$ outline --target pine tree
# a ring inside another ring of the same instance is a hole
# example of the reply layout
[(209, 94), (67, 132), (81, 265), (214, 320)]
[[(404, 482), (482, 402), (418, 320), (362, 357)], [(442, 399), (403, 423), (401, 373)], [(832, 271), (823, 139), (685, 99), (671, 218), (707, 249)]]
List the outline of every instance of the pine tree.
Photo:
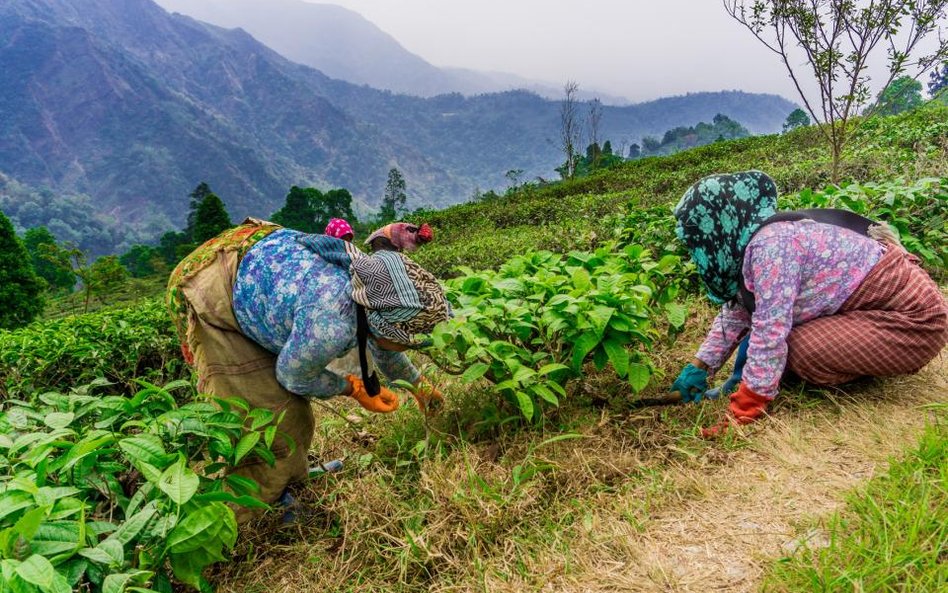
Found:
[(193, 237), (196, 220), (197, 212), (204, 199), (210, 195), (213, 195), (213, 192), (207, 183), (202, 181), (195, 188), (189, 195), (190, 199), (189, 210), (186, 227), (184, 232), (189, 237)]
[(934, 98), (940, 95), (948, 86), (948, 60), (939, 67), (937, 67), (931, 72), (928, 87), (930, 95)]
[(389, 171), (388, 178), (383, 196), (382, 205), (380, 212), (380, 217), (382, 222), (387, 222), (395, 220), (398, 216), (400, 212), (404, 210), (407, 197), (406, 192), (406, 184), (403, 176), (397, 168), (393, 168)]
[(43, 311), (45, 303), (43, 297), (43, 282), (34, 272), (29, 254), (23, 244), (16, 235), (11, 221), (0, 211), (0, 329), (14, 328), (27, 324)]
[(192, 239), (194, 243), (200, 244), (214, 237), (223, 231), (233, 226), (223, 203), (218, 196), (212, 193), (206, 196), (201, 202), (196, 211)]
[[(24, 245), (30, 257), (35, 273), (47, 283), (52, 290), (69, 290), (76, 284), (76, 277), (69, 267), (54, 262), (49, 254), (60, 249), (55, 238), (44, 225), (26, 230), (23, 239)], [(57, 256), (56, 261), (64, 259)]]

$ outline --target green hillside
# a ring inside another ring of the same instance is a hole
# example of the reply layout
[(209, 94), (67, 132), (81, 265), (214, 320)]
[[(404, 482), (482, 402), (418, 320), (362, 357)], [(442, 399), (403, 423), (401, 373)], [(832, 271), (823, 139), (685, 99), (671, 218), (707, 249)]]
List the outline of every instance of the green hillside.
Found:
[[(563, 252), (573, 249), (589, 249), (612, 237), (617, 218), (636, 208), (675, 204), (687, 187), (705, 175), (753, 168), (764, 171), (773, 177), (782, 193), (792, 193), (807, 187), (818, 188), (828, 184), (830, 177), (830, 155), (817, 130), (811, 126), (783, 135), (759, 136), (700, 147), (665, 157), (655, 157), (632, 161), (592, 176), (539, 188), (530, 186), (497, 200), (464, 204), (423, 216), (437, 231), (436, 241), (414, 256), (438, 276), (454, 276), (458, 265), (478, 269), (497, 266), (510, 257), (536, 248)], [(930, 104), (924, 108), (895, 117), (874, 119), (863, 126), (852, 144), (842, 169), (843, 179), (860, 181), (944, 175), (948, 169), (948, 107)]]

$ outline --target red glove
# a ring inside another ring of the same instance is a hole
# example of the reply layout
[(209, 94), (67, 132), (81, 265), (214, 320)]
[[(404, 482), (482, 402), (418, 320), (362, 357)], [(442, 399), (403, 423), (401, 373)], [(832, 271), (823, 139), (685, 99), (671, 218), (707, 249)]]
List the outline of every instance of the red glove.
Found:
[(400, 402), (397, 395), (384, 387), (381, 387), (380, 393), (373, 397), (367, 393), (362, 380), (353, 375), (349, 375), (345, 378), (349, 381), (352, 389), (351, 396), (364, 408), (371, 411), (381, 413), (389, 413), (395, 411), (399, 406)]
[(739, 389), (734, 393), (730, 395), (729, 414), (723, 421), (716, 425), (701, 430), (702, 437), (711, 438), (721, 435), (733, 424), (748, 424), (765, 414), (767, 406), (771, 399), (758, 394), (749, 389), (745, 382), (741, 382)]
[(420, 410), (426, 415), (432, 415), (437, 413), (442, 409), (444, 402), (444, 396), (427, 378), (421, 377), (415, 385), (415, 389), (413, 394)]

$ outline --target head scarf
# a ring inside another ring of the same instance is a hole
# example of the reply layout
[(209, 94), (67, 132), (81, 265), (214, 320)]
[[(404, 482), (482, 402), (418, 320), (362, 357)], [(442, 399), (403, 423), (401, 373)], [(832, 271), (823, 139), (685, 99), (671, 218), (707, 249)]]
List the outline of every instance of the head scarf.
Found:
[(741, 277), (744, 251), (753, 234), (765, 220), (776, 213), (777, 187), (770, 177), (758, 170), (731, 174), (715, 175), (703, 178), (686, 191), (673, 211), (677, 220), (676, 235), (687, 246), (704, 282), (710, 299), (718, 305), (736, 298)]
[(400, 253), (385, 250), (368, 256), (350, 243), (323, 235), (304, 235), (298, 240), (325, 260), (346, 270), (351, 276), (351, 297), (357, 303), (365, 307), (369, 324), (374, 334), (406, 346), (417, 347), (424, 344), (414, 339), (417, 334), (429, 334), (437, 324), (451, 317), (450, 305), (438, 280), (419, 265)]
[(327, 225), (325, 229), (324, 234), (332, 237), (345, 240), (346, 235), (350, 235), (350, 241), (354, 236), (354, 232), (350, 224), (346, 220), (339, 218), (332, 218)]
[(411, 252), (422, 244), (429, 242), (433, 240), (433, 232), (431, 228), (428, 224), (423, 224), (419, 226), (408, 223), (401, 222), (390, 224), (378, 229), (369, 236), (364, 244), (369, 245), (377, 238), (384, 237), (390, 241), (396, 250)]

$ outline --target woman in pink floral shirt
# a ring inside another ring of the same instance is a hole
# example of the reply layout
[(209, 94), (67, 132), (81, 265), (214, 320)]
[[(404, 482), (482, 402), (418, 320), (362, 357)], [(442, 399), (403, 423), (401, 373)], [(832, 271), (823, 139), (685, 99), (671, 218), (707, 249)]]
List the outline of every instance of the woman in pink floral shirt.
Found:
[(869, 227), (865, 233), (813, 219), (834, 220), (835, 211), (808, 211), (798, 216), (775, 215), (777, 191), (772, 179), (762, 173), (753, 171), (704, 178), (687, 191), (675, 209), (678, 236), (688, 247), (713, 301), (724, 305), (695, 357), (672, 386), (688, 401), (698, 401), (707, 389), (707, 376), (721, 367), (748, 333), (747, 359), (739, 389), (731, 397), (729, 420), (705, 432), (714, 435), (733, 420), (743, 424), (758, 418), (778, 393), (780, 379), (788, 369), (813, 385), (841, 384), (863, 376), (883, 376), (915, 372), (937, 355), (948, 341), (948, 307), (937, 286), (883, 227)]

